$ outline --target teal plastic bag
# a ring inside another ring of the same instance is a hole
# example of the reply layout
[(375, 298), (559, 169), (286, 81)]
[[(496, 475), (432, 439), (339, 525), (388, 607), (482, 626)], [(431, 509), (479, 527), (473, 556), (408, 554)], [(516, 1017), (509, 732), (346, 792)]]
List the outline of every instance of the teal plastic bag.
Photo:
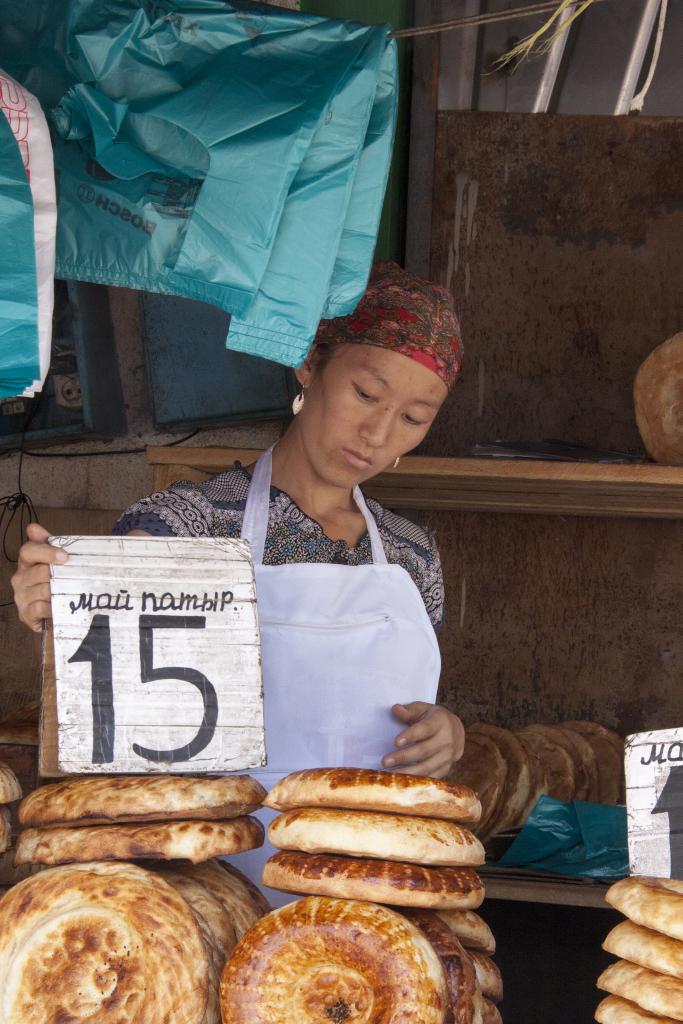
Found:
[(0, 398), (21, 395), (40, 375), (40, 366), (38, 340), (38, 301), (34, 233), (34, 216), (31, 190), (15, 136), (5, 116), (0, 110), (0, 235), (2, 242), (0, 249)]
[(390, 161), (396, 113), (396, 51), (387, 26), (365, 26), (253, 4), (210, 0), (39, 0), (15, 9), (4, 0), (6, 23), (0, 29), (0, 60), (47, 105), (54, 105), (55, 159), (60, 181), (57, 268), (59, 276), (182, 295), (213, 304), (231, 313), (230, 346), (295, 366), (305, 357), (321, 317), (351, 313), (364, 291), (372, 260)]
[(577, 801), (567, 803), (543, 795), (535, 806), (522, 830), (500, 859), (496, 862), (496, 866), (514, 866), (566, 875), (610, 879), (626, 877), (629, 873), (626, 808)]

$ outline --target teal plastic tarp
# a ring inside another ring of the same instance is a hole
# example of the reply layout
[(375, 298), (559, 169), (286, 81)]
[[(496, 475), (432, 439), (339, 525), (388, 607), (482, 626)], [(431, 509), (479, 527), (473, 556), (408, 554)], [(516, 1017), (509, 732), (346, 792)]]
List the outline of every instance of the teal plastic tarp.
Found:
[(225, 3), (220, 0), (62, 0), (34, 0), (22, 6), (0, 0), (0, 62), (52, 109), (59, 186), (57, 276), (182, 295), (213, 304), (231, 313), (230, 346), (295, 366), (305, 357), (320, 319), (351, 313), (364, 291), (372, 259), (390, 161), (396, 113), (396, 52), (388, 28), (332, 20), (250, 3)]

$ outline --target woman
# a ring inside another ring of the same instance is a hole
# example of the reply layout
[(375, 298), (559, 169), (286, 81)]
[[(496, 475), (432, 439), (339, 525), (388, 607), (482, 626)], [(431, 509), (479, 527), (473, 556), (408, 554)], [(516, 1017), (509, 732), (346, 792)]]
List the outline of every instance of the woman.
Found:
[[(359, 486), (422, 442), (461, 368), (461, 345), (450, 293), (388, 264), (376, 265), (366, 294), (353, 315), (322, 323), (311, 355), (295, 373), (302, 389), (293, 405), (294, 419), (282, 439), (256, 463), (252, 475), (240, 466), (199, 485), (183, 482), (132, 505), (116, 524), (114, 533), (139, 535), (242, 536), (250, 540), (255, 567), (262, 646), (268, 769), (260, 776), (266, 787), (286, 772), (307, 767), (342, 765), (378, 768), (443, 777), (462, 752), (465, 737), (458, 717), (436, 703), (441, 660), (435, 635), (442, 618), (443, 586), (438, 555), (432, 538), (417, 526), (363, 498)], [(35, 630), (50, 613), (47, 563), (65, 559), (65, 554), (46, 545), (47, 531), (32, 525), (13, 582), (20, 618)]]

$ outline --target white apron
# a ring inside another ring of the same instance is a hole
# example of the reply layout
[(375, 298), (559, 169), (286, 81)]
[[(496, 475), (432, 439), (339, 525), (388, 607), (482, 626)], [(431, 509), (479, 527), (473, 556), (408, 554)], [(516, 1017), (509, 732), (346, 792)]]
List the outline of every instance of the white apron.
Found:
[[(441, 664), (438, 643), (420, 593), (408, 572), (399, 565), (388, 564), (377, 525), (358, 487), (354, 488), (354, 499), (365, 520), (371, 543), (373, 563), (359, 566), (311, 563), (266, 566), (262, 564), (268, 522), (272, 465), (271, 448), (257, 462), (249, 489), (241, 536), (250, 542), (255, 571), (258, 611), (262, 649), (267, 767), (249, 772), (268, 789), (287, 773), (306, 768), (341, 766), (381, 769), (381, 758), (395, 748), (395, 737), (405, 728), (391, 715), (391, 705), (416, 701), (435, 703)], [(232, 863), (260, 885), (262, 864), (275, 851), (267, 842), (263, 848), (230, 858)], [(264, 887), (267, 896), (276, 907), (294, 898)], [(266, 827), (276, 813), (264, 808), (257, 814)]]

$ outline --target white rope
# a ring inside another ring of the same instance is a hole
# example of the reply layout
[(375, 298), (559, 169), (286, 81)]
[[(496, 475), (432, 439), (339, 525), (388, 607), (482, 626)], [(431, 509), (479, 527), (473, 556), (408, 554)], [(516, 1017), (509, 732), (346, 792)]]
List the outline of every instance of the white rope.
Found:
[(667, 11), (668, 0), (661, 0), (656, 38), (649, 70), (644, 84), (641, 90), (632, 100), (630, 104), (629, 111), (641, 111), (643, 107), (646, 95), (652, 83), (659, 59)]

